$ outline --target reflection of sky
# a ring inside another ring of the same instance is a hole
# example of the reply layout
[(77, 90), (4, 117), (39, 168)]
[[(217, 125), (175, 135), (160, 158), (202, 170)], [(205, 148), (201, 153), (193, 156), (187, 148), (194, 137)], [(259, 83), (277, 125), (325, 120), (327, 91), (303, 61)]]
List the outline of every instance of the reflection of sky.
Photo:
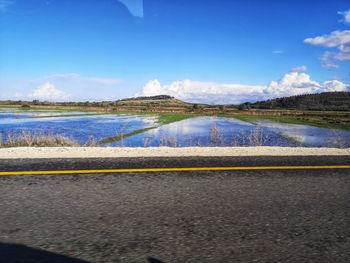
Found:
[(257, 123), (261, 127), (268, 128), (275, 131), (280, 133), (285, 136), (289, 137), (301, 143), (306, 146), (327, 146), (332, 144), (335, 140), (340, 139), (345, 146), (350, 146), (350, 132), (343, 130), (338, 130), (322, 128), (305, 125), (280, 123), (269, 121), (262, 120)]
[[(258, 137), (261, 144), (269, 146), (311, 146), (320, 147), (339, 146), (339, 140), (343, 146), (350, 146), (350, 131), (334, 130), (303, 125), (286, 124), (269, 121), (260, 121), (255, 125), (232, 118), (214, 117), (195, 117), (189, 119), (161, 126), (143, 133), (126, 138), (122, 141), (112, 143), (111, 146), (167, 146), (171, 145), (184, 146), (251, 146), (255, 145), (249, 140), (258, 130)], [(124, 134), (143, 128), (157, 126), (157, 116), (124, 114), (118, 115), (101, 115), (66, 117), (32, 118), (36, 116), (78, 114), (82, 112), (71, 112), (19, 111), (0, 109), (0, 133), (5, 139), (7, 134), (17, 134), (24, 130), (36, 133), (49, 133), (66, 136), (75, 139), (81, 143), (85, 143), (92, 138), (99, 140)], [(216, 139), (212, 139), (211, 129), (215, 125), (219, 133)]]
[[(151, 130), (144, 133), (125, 138), (122, 142), (117, 142), (112, 145), (117, 146), (149, 146), (170, 145), (175, 144), (178, 146), (234, 146), (249, 145), (253, 143), (245, 139), (256, 130), (256, 126), (252, 124), (231, 118), (215, 117), (195, 117), (192, 118), (162, 126), (156, 129)], [(262, 141), (264, 145), (271, 145), (294, 146), (294, 144), (290, 142), (285, 138), (274, 132), (267, 129), (262, 129), (261, 132), (264, 138)], [(218, 136), (214, 140), (210, 129), (215, 126), (218, 128)]]
[[(99, 140), (109, 137), (113, 137), (118, 135), (121, 133), (128, 133), (132, 131), (156, 125), (157, 118), (153, 116), (123, 115), (102, 115), (88, 116), (66, 117), (33, 118), (31, 118), (25, 115), (23, 116), (6, 113), (2, 115), (0, 113), (0, 134), (4, 138), (6, 138), (8, 134), (15, 135), (25, 131), (36, 133), (48, 133), (66, 136), (74, 139), (81, 143), (85, 143), (92, 139)], [(63, 114), (69, 114), (72, 112), (66, 112)]]
[(68, 112), (55, 110), (46, 111), (42, 110), (33, 110), (27, 111), (19, 110), (15, 108), (4, 108), (0, 109), (0, 119), (7, 118), (25, 118), (36, 117), (40, 117), (49, 116), (47, 117), (54, 116), (60, 116), (70, 114), (68, 115), (74, 114), (78, 115), (79, 114), (85, 114), (84, 112), (78, 111), (72, 111)]

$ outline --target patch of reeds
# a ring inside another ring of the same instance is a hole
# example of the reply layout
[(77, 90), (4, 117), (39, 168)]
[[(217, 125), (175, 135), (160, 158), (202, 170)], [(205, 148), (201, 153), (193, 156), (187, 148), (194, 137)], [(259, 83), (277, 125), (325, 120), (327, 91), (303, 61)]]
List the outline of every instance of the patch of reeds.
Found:
[(169, 136), (166, 134), (162, 134), (162, 136), (160, 138), (160, 144), (159, 146), (176, 147), (179, 147), (178, 141), (176, 136)]
[(327, 143), (329, 147), (340, 148), (347, 148), (348, 143), (346, 142), (336, 130), (332, 130), (332, 138), (327, 141)]
[(256, 127), (255, 129), (250, 131), (250, 132), (246, 138), (249, 146), (261, 146), (265, 145), (268, 139), (268, 137), (265, 133), (264, 135), (263, 129)]
[(61, 135), (55, 135), (51, 133), (37, 132), (35, 133), (24, 130), (16, 133), (9, 133), (5, 136), (0, 135), (0, 148), (19, 147), (67, 147), (90, 146), (97, 146), (97, 142), (93, 139), (91, 139), (86, 143), (82, 145), (76, 141), (68, 137)]

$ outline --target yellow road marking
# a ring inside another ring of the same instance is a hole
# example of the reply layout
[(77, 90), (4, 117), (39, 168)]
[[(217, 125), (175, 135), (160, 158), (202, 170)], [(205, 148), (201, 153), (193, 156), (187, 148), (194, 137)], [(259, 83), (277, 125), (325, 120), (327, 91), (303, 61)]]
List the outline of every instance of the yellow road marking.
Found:
[(300, 170), (323, 169), (350, 169), (350, 165), (324, 165), (322, 166), (252, 166), (230, 167), (190, 167), (168, 168), (141, 168), (119, 169), (105, 169), (83, 170), (63, 170), (41, 171), (4, 171), (0, 172), (0, 176), (15, 175), (48, 175), (53, 174), (57, 175), (64, 174), (86, 174), (109, 173), (128, 173), (161, 172), (174, 172), (197, 171), (238, 171), (261, 170)]

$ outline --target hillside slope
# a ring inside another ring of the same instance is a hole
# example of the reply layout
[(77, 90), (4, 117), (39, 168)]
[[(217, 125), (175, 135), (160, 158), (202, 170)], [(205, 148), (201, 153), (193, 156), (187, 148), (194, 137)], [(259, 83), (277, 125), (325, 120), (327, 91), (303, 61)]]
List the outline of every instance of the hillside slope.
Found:
[(158, 95), (160, 96), (143, 97), (139, 97), (123, 99), (115, 102), (114, 107), (118, 109), (124, 109), (124, 110), (129, 108), (133, 110), (146, 111), (165, 111), (163, 110), (177, 112), (187, 111), (193, 108), (192, 104), (184, 102), (173, 97), (165, 95)]
[(247, 103), (244, 105), (248, 105), (252, 108), (259, 109), (285, 109), (308, 110), (317, 110), (346, 111), (350, 111), (350, 92), (325, 92), (327, 93), (313, 94), (302, 95), (296, 96), (286, 97), (257, 102), (255, 103)]

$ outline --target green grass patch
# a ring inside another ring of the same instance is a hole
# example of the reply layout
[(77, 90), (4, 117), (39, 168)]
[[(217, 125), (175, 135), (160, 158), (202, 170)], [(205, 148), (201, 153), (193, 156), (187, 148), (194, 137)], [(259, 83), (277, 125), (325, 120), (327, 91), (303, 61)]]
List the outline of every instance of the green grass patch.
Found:
[(146, 115), (150, 116), (159, 117), (158, 118), (157, 122), (161, 125), (169, 124), (175, 122), (180, 121), (197, 116), (204, 116), (204, 114), (201, 115), (193, 113), (165, 113), (159, 112), (161, 113), (155, 112), (146, 112), (148, 111), (142, 112), (125, 112), (113, 111), (110, 113), (114, 114), (133, 115), (141, 115), (139, 116)]
[(162, 125), (168, 124), (180, 121), (191, 118), (198, 115), (194, 114), (188, 113), (161, 113), (157, 115), (159, 115), (158, 122)]
[(10, 109), (15, 108), (22, 108), (17, 106), (19, 105), (0, 105), (1, 110), (3, 108), (7, 109), (5, 108), (12, 108)]
[(253, 123), (253, 124), (260, 120), (269, 120), (273, 121), (286, 123), (293, 124), (306, 124), (305, 122), (300, 120), (293, 116), (263, 116), (265, 115), (259, 116), (242, 115), (238, 115), (236, 116), (231, 116), (233, 117), (246, 122)]
[[(190, 118), (194, 117), (194, 114), (173, 113), (169, 113), (153, 114), (148, 113), (147, 115), (154, 115), (158, 116), (158, 122), (159, 126), (154, 126), (137, 130), (130, 132), (131, 133), (122, 134), (112, 137), (101, 140), (99, 143), (105, 144), (106, 143), (110, 143), (122, 140), (129, 137), (146, 132), (150, 130), (155, 129), (163, 125), (164, 125), (184, 120)], [(130, 114), (134, 114), (139, 115), (139, 113), (127, 113)]]
[(135, 135), (151, 130), (157, 128), (157, 126), (153, 126), (155, 127), (150, 127), (137, 130), (130, 132), (131, 133), (122, 134), (112, 137), (107, 138), (100, 141), (98, 142), (102, 144), (103, 144), (115, 142), (119, 141), (132, 136)]

